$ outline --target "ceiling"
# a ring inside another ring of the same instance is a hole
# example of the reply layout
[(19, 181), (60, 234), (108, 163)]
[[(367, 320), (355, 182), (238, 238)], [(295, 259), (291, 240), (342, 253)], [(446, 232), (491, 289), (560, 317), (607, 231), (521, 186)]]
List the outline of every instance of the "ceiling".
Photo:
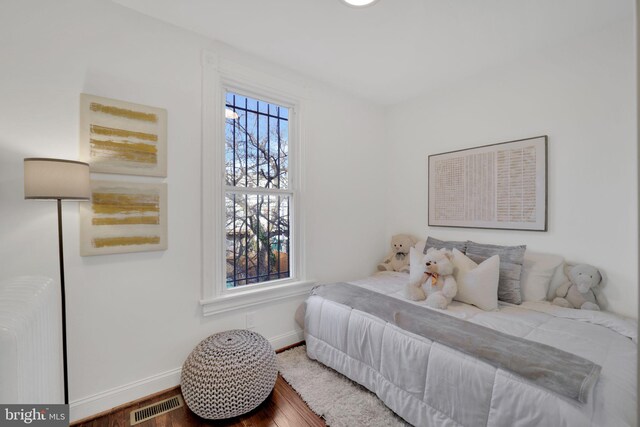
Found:
[(605, 26), (632, 13), (634, 0), (380, 0), (372, 6), (363, 8), (348, 7), (338, 0), (113, 0), (120, 4), (148, 15), (223, 42), (301, 73), (318, 79), (378, 104), (393, 104), (513, 60), (526, 53)]

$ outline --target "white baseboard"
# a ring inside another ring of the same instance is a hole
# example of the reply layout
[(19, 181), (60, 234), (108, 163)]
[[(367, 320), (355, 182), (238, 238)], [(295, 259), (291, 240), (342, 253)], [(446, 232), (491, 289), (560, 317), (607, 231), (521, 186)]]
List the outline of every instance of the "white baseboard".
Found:
[[(174, 369), (139, 380), (70, 402), (70, 418), (72, 422), (103, 412), (121, 405), (178, 385), (180, 382), (181, 366)], [(280, 335), (275, 336), (269, 339), (274, 349), (279, 349), (303, 340), (303, 331), (296, 329)]]
[(71, 422), (79, 420), (141, 398), (165, 389), (173, 387), (180, 383), (180, 379), (181, 367), (174, 369), (117, 387), (83, 398), (70, 402), (70, 416)]
[(304, 333), (301, 329), (297, 329), (287, 333), (275, 336), (269, 339), (270, 343), (272, 344), (273, 348), (277, 350), (304, 340)]

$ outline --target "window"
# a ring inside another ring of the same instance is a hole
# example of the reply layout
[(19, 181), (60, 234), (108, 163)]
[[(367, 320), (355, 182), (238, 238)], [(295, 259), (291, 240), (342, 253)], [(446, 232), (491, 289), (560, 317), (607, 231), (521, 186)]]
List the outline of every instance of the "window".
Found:
[(226, 288), (230, 289), (290, 278), (293, 263), (291, 218), (294, 196), (290, 178), (289, 135), (289, 107), (228, 91), (225, 95), (224, 159), (225, 169), (224, 191)]
[(304, 239), (304, 176), (301, 169), (304, 156), (304, 106), (309, 94), (304, 82), (264, 72), (205, 49), (202, 59), (203, 70), (202, 135), (202, 291), (200, 303), (204, 317), (262, 306), (289, 299), (305, 297), (315, 284), (305, 276), (305, 253), (301, 244)]

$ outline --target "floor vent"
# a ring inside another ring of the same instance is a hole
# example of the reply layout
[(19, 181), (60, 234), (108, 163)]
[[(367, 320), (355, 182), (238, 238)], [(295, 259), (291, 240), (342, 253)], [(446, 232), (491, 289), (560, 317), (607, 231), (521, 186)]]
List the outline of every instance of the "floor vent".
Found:
[(184, 405), (183, 400), (181, 395), (177, 395), (172, 397), (138, 409), (130, 413), (130, 425), (135, 425), (156, 417), (160, 415), (181, 407)]

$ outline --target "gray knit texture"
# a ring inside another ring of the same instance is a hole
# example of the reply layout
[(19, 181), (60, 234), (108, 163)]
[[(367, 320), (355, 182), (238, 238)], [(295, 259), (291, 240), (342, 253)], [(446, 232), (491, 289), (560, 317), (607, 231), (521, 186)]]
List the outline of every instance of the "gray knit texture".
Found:
[(269, 396), (275, 384), (278, 372), (275, 352), (270, 343), (261, 335), (247, 330), (231, 330), (212, 335), (200, 342), (184, 362), (181, 377), (181, 390), (185, 401), (190, 410), (204, 419), (225, 419), (245, 414), (258, 406)]

